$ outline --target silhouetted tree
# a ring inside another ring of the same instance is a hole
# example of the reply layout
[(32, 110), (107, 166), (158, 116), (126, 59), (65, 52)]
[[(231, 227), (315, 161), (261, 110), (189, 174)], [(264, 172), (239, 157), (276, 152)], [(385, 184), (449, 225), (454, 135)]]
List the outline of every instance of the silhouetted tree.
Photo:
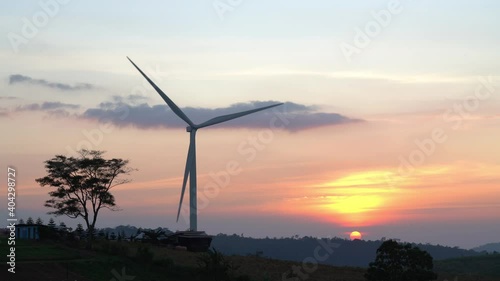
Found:
[(50, 218), (48, 225), (50, 228), (54, 229), (56, 225), (55, 226), (55, 221), (52, 219), (54, 218)]
[(112, 234), (108, 237), (112, 240), (115, 240), (116, 238), (116, 234), (113, 232), (110, 233)]
[(76, 230), (75, 231), (79, 237), (82, 237), (84, 232), (84, 230), (82, 224), (78, 223), (77, 226)]
[(67, 232), (68, 229), (67, 228), (66, 224), (64, 222), (60, 222), (59, 226), (59, 230), (63, 232)]
[(36, 224), (39, 225), (43, 225), (43, 221), (39, 216), (36, 221)]
[(129, 174), (133, 169), (128, 167), (128, 160), (114, 158), (109, 160), (102, 158), (104, 151), (86, 150), (80, 150), (78, 157), (68, 157), (61, 155), (57, 155), (52, 159), (45, 161), (45, 167), (48, 175), (42, 178), (35, 179), (43, 187), (48, 186), (56, 189), (48, 193), (52, 198), (46, 201), (45, 206), (56, 210), (48, 213), (57, 215), (65, 215), (71, 218), (83, 217), (89, 234), (87, 247), (91, 248), (94, 235), (95, 224), (99, 213), (102, 208), (106, 208), (114, 211), (118, 210), (114, 197), (110, 191), (113, 187), (130, 182), (126, 179), (118, 179), (119, 175)]
[(19, 222), (19, 224), (25, 224), (24, 220), (22, 219), (20, 219)]
[(377, 255), (375, 261), (371, 263), (365, 277), (368, 281), (427, 281), (437, 279), (437, 275), (433, 272), (433, 259), (431, 255), (410, 244), (400, 244), (393, 240), (386, 240), (377, 250)]
[(26, 224), (31, 225), (35, 224), (34, 223), (34, 219), (33, 221), (32, 217), (28, 217), (27, 222), (26, 220)]
[(138, 228), (136, 232), (136, 234), (131, 234), (129, 239), (131, 240), (129, 241), (133, 241), (132, 242), (136, 240), (136, 239), (140, 234), (141, 232), (142, 234), (142, 228)]
[(162, 237), (160, 236), (165, 235), (165, 231), (160, 228), (155, 229), (157, 230), (153, 230), (149, 229), (143, 230), (144, 234), (144, 239), (146, 239), (150, 241), (151, 243), (155, 244), (159, 242), (159, 237)]
[(99, 239), (104, 239), (106, 238), (106, 234), (103, 229), (101, 229), (99, 230), (97, 235)]

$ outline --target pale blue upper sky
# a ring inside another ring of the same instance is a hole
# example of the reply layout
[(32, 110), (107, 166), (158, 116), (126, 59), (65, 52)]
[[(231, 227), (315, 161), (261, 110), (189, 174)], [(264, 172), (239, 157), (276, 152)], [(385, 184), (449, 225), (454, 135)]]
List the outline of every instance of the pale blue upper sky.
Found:
[[(19, 46), (20, 53), (13, 52), (8, 39), (9, 32), (21, 33), (23, 16), (30, 19), (42, 9), (37, 1), (4, 2), (0, 14), (0, 33), (4, 34), (0, 43), (0, 55), (3, 65), (0, 74), (5, 77), (15, 72), (46, 79), (61, 79), (72, 83), (93, 81), (119, 92), (128, 91), (132, 84), (125, 78), (135, 74), (128, 68), (125, 56), (131, 56), (140, 65), (165, 71), (173, 91), (188, 85), (188, 92), (212, 91), (220, 96), (218, 103), (201, 98), (202, 105), (221, 106), (236, 102), (229, 97), (246, 82), (254, 85), (251, 93), (246, 94), (247, 98), (265, 98), (267, 94), (259, 94), (254, 91), (272, 90), (296, 97), (294, 101), (303, 103), (309, 100), (298, 94), (308, 89), (298, 89), (287, 82), (288, 87), (281, 81), (299, 75), (295, 81), (304, 81), (320, 90), (316, 92), (316, 103), (351, 110), (352, 100), (344, 97), (353, 97), (366, 112), (382, 112), (387, 102), (374, 103), (372, 97), (376, 93), (378, 100), (391, 99), (390, 103), (415, 98), (441, 100), (457, 92), (455, 88), (444, 87), (431, 96), (425, 90), (425, 85), (451, 81), (468, 83), (478, 75), (497, 75), (499, 56), (496, 48), (500, 43), (500, 19), (496, 15), (500, 5), (497, 1), (417, 1), (401, 0), (402, 12), (393, 16), (389, 25), (359, 54), (354, 54), (350, 63), (345, 59), (340, 48), (342, 42), (353, 45), (357, 27), (362, 29), (374, 18), (370, 13), (386, 9), (389, 1), (243, 1), (231, 11), (226, 12), (222, 21), (213, 6), (216, 1), (106, 1), (98, 2), (73, 0), (59, 7), (59, 12), (27, 43)], [(399, 82), (408, 80), (417, 81), (421, 87), (386, 87), (387, 81)], [(330, 85), (325, 78), (343, 80), (327, 90)], [(238, 75), (245, 75), (245, 82), (234, 82)], [(271, 82), (265, 79), (270, 75), (277, 77)], [(224, 80), (217, 87), (212, 80)], [(181, 100), (181, 104), (189, 105), (189, 100)], [(285, 100), (287, 96), (282, 94), (276, 97)], [(337, 99), (333, 105), (331, 99), (334, 95)], [(359, 84), (354, 90), (351, 82)]]
[[(129, 49), (134, 48), (144, 48), (144, 43), (158, 43), (168, 38), (177, 38), (213, 41), (227, 37), (249, 39), (257, 43), (267, 44), (261, 40), (293, 40), (297, 42), (311, 38), (320, 38), (325, 42), (332, 43), (331, 49), (332, 53), (339, 52), (337, 46), (341, 41), (351, 42), (355, 27), (362, 27), (372, 19), (370, 12), (385, 9), (389, 1), (306, 1), (244, 1), (232, 11), (226, 13), (221, 21), (212, 5), (215, 1), (104, 1), (97, 4), (91, 1), (72, 0), (67, 4), (61, 5), (60, 10), (35, 39), (36, 43), (52, 45), (57, 47), (78, 48), (92, 46), (96, 49), (109, 48)], [(452, 51), (458, 49), (466, 55), (481, 56), (477, 52), (493, 52), (500, 41), (500, 20), (496, 15), (500, 7), (499, 1), (420, 1), (400, 0), (401, 4), (404, 8), (400, 14), (394, 16), (391, 23), (376, 39), (388, 51), (407, 43), (408, 48), (428, 47), (439, 42), (440, 48), (425, 50), (429, 57), (448, 53), (441, 48), (445, 46)], [(2, 35), (11, 32), (19, 33), (22, 26), (21, 17), (31, 18), (40, 8), (37, 1), (3, 2), (0, 16)], [(1, 44), (2, 48), (9, 47), (7, 36), (2, 36)], [(218, 46), (220, 51), (226, 51), (224, 46)], [(161, 49), (169, 46), (157, 46)], [(388, 64), (395, 64), (391, 59)], [(332, 64), (332, 69), (339, 68)], [(41, 50), (33, 47), (32, 50)]]

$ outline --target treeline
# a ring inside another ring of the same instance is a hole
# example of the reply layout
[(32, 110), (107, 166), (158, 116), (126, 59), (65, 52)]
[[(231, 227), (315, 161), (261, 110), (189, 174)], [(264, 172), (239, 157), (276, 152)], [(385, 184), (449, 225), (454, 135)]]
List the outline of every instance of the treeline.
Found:
[(154, 236), (168, 235), (172, 233), (168, 228), (163, 228), (159, 227), (154, 229), (137, 227), (128, 225), (124, 226), (125, 225), (121, 225), (113, 228), (108, 227), (106, 228), (100, 228), (96, 229), (96, 236), (99, 238), (105, 238), (108, 240), (114, 240), (120, 238), (119, 240), (124, 239), (131, 240), (147, 238), (159, 238), (157, 237), (149, 237)]

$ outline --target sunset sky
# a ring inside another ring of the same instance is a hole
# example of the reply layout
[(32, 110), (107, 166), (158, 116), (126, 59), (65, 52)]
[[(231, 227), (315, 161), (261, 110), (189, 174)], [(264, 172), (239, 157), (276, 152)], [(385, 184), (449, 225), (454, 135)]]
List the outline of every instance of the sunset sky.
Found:
[[(194, 121), (202, 122), (216, 116), (278, 102), (285, 105), (197, 132), (199, 228), (210, 234), (235, 233), (253, 237), (305, 235), (348, 238), (350, 231), (359, 230), (365, 239), (398, 238), (405, 241), (431, 243), (469, 248), (498, 240), (500, 229), (500, 22), (498, 1), (428, 1), (329, 1), (255, 0), (121, 1), (39, 0), (2, 2), (0, 12), (0, 144), (1, 182), (5, 183), (8, 165), (17, 168), (17, 216), (25, 219), (30, 216), (48, 221), (44, 205), (49, 189), (38, 186), (34, 179), (45, 176), (44, 161), (59, 153), (74, 157), (80, 148), (108, 151), (104, 156), (130, 159), (130, 166), (139, 170), (129, 176), (132, 182), (112, 190), (122, 211), (102, 213), (97, 227), (129, 225), (187, 230), (187, 217), (175, 221), (189, 139), (182, 121), (170, 111), (161, 98), (125, 58), (129, 55)], [(1, 217), (7, 217), (6, 185), (2, 183)], [(78, 222), (65, 217), (56, 217), (73, 227)]]

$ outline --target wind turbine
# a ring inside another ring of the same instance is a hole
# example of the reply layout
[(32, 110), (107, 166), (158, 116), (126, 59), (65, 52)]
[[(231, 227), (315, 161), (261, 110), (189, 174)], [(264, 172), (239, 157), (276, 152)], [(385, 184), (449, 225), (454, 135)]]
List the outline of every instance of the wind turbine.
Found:
[(178, 221), (183, 200), (188, 175), (190, 179), (190, 186), (189, 190), (190, 198), (190, 231), (197, 231), (197, 182), (196, 159), (196, 134), (197, 130), (206, 127), (224, 122), (273, 107), (281, 105), (283, 104), (281, 103), (245, 111), (237, 113), (219, 116), (206, 121), (200, 124), (193, 123), (177, 105), (131, 60), (128, 56), (127, 58), (158, 93), (176, 115), (187, 123), (186, 131), (190, 133), (190, 143), (186, 163), (181, 194), (180, 199), (177, 216), (177, 221)]

